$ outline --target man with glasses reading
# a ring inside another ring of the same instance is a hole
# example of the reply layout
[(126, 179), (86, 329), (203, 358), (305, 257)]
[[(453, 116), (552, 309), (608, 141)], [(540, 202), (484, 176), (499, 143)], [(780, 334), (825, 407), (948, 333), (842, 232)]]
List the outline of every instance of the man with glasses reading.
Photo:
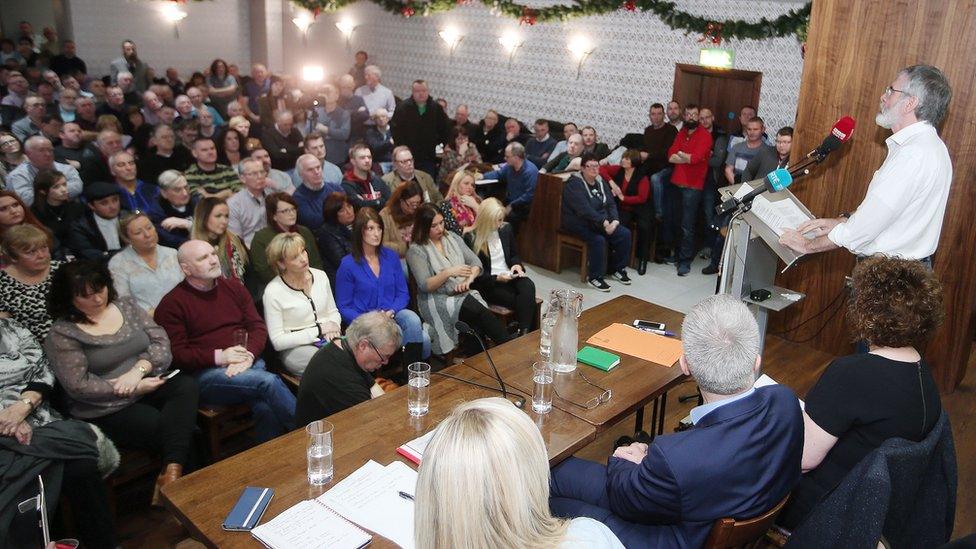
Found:
[(296, 420), (300, 425), (332, 415), (352, 406), (382, 395), (384, 392), (372, 374), (388, 362), (391, 356), (399, 350), (401, 341), (401, 330), (391, 316), (381, 311), (372, 311), (358, 316), (347, 328), (345, 337), (327, 342), (310, 360), (302, 378), (297, 397)]
[(803, 223), (795, 230), (785, 230), (779, 242), (801, 253), (817, 253), (843, 247), (861, 258), (882, 254), (918, 260), (930, 268), (939, 241), (952, 177), (952, 164), (946, 147), (936, 131), (945, 116), (952, 94), (948, 80), (938, 68), (926, 65), (914, 65), (901, 70), (881, 96), (875, 123), (894, 132), (886, 141), (888, 154), (882, 166), (875, 172), (863, 201), (853, 214), (841, 214), (836, 218), (816, 219)]
[(552, 470), (550, 506), (555, 515), (565, 517), (589, 517), (605, 523), (626, 547), (702, 547), (715, 520), (724, 517), (755, 517), (768, 511), (784, 498), (799, 479), (804, 437), (803, 419), (796, 395), (783, 385), (752, 387), (760, 367), (758, 326), (750, 310), (736, 297), (720, 294), (705, 299), (691, 310), (683, 322), (680, 368), (699, 384), (705, 403), (691, 410), (693, 429), (656, 437), (650, 445), (637, 442), (617, 448), (606, 465), (571, 457)]

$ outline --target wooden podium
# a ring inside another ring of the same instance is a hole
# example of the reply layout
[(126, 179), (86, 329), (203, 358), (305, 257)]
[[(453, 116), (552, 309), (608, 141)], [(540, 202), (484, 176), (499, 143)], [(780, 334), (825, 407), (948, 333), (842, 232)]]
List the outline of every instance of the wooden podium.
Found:
[[(779, 243), (777, 231), (762, 217), (748, 207), (740, 205), (738, 209), (732, 214), (722, 258), (719, 291), (739, 298), (748, 306), (755, 316), (759, 327), (761, 351), (763, 347), (770, 312), (779, 312), (802, 300), (806, 295), (774, 284), (778, 272), (785, 272), (804, 257)], [(765, 193), (755, 198), (770, 204), (790, 202), (810, 220), (814, 217), (788, 189), (773, 193)], [(752, 190), (763, 184), (764, 179), (718, 189), (723, 201), (728, 200), (738, 191), (747, 192), (743, 187)], [(750, 296), (755, 290), (766, 290), (770, 292), (770, 298), (760, 301), (753, 301)], [(780, 271), (778, 267), (781, 260), (786, 266)]]

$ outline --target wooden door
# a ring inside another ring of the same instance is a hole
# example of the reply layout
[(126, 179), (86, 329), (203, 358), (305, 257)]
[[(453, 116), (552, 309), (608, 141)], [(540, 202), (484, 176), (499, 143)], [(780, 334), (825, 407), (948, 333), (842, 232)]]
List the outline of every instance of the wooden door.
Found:
[(673, 98), (683, 105), (694, 103), (701, 107), (711, 109), (715, 116), (715, 124), (723, 128), (730, 134), (738, 132), (740, 128), (738, 118), (740, 108), (745, 105), (752, 105), (758, 109), (762, 76), (761, 72), (727, 69), (717, 69), (685, 64), (676, 64), (675, 73)]

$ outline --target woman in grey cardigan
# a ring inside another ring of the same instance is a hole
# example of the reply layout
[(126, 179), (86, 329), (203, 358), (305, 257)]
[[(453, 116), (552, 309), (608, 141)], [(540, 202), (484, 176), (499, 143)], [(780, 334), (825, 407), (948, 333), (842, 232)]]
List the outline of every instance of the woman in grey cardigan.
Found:
[(172, 357), (167, 333), (131, 298), (117, 298), (107, 266), (89, 260), (64, 265), (54, 276), (48, 309), (56, 320), (43, 346), (57, 377), (64, 388), (69, 412), (101, 427), (117, 445), (145, 450), (161, 456), (164, 468), (157, 481), (154, 502), (158, 499), (158, 489), (181, 476), (184, 468), (190, 466), (192, 442), (199, 392), (196, 382), (190, 375), (178, 375), (169, 379), (164, 378)]
[[(406, 256), (409, 269), (418, 287), (417, 305), (421, 316), (433, 329), (431, 336), (433, 353), (445, 354), (458, 345), (458, 334), (454, 324), (459, 320), (464, 321), (481, 334), (487, 336), (497, 344), (503, 343), (511, 338), (498, 318), (493, 315), (478, 292), (469, 287), (481, 271), (481, 262), (460, 237), (444, 228), (444, 217), (433, 205), (426, 204), (417, 210), (410, 247)], [(472, 350), (480, 350), (476, 345)]]

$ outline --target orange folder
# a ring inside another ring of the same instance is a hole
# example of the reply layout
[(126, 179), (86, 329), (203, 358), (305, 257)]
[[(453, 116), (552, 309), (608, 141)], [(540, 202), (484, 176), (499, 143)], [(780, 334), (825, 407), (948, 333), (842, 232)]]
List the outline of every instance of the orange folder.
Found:
[(622, 323), (614, 323), (588, 338), (587, 343), (599, 346), (612, 351), (625, 354), (668, 367), (673, 366), (682, 353), (681, 341), (679, 339), (671, 338), (640, 330)]

